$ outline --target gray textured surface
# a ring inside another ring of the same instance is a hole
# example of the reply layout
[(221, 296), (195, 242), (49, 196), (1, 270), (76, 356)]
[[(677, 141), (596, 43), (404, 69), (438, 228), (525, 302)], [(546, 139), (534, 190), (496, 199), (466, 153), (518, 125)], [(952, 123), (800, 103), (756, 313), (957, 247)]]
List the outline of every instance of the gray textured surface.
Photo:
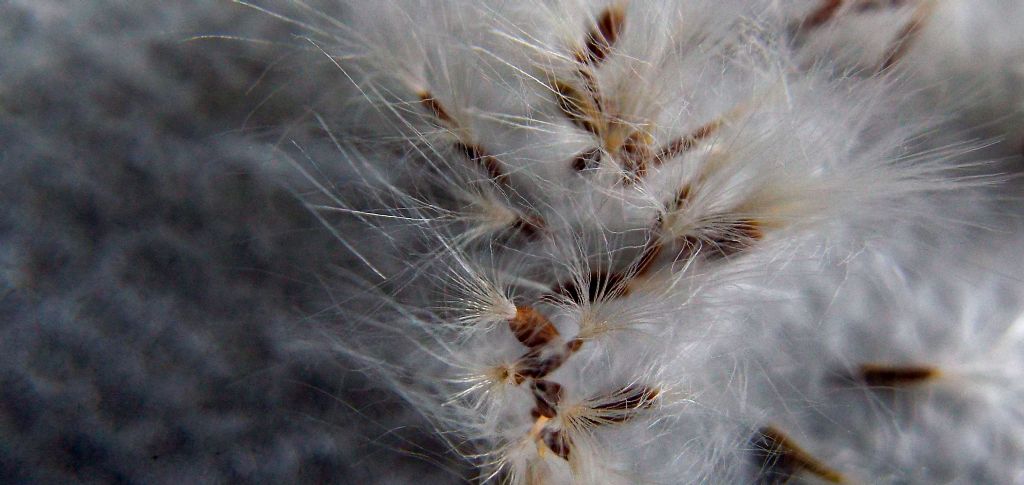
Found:
[(255, 45), (221, 40), (181, 42), (194, 34), (245, 32), (264, 39), (284, 35), (277, 23), (226, 2), (0, 2), (0, 165), (0, 428), (0, 483), (298, 483), (395, 483), (451, 481), (454, 476), (405, 437), (430, 447), (415, 429), (422, 424), (343, 361), (301, 343), (317, 337), (319, 322), (344, 322), (342, 317), (311, 318), (330, 305), (319, 277), (329, 265), (349, 265), (335, 243), (270, 169), (267, 147), (251, 140), (264, 127), (297, 116), (303, 104), (284, 89), (267, 99), (282, 83), (262, 68), (273, 60)]

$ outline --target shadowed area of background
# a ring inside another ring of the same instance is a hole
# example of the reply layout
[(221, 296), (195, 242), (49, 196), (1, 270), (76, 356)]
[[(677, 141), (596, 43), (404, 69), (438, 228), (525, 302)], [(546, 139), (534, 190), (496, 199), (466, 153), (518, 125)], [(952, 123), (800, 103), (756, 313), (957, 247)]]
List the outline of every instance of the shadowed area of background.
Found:
[(35, 0), (0, 4), (0, 152), (0, 482), (193, 483), (440, 483), (460, 481), (449, 463), (439, 462), (444, 446), (429, 437), (429, 427), (342, 360), (313, 346), (323, 328), (343, 324), (343, 316), (331, 313), (324, 268), (354, 264), (286, 186), (269, 147), (250, 140), (264, 132), (275, 135), (281, 121), (301, 117), (303, 106), (265, 67), (276, 60), (257, 44), (222, 40), (185, 41), (194, 35), (240, 32), (263, 39), (288, 38), (280, 23), (227, 2), (64, 2)]

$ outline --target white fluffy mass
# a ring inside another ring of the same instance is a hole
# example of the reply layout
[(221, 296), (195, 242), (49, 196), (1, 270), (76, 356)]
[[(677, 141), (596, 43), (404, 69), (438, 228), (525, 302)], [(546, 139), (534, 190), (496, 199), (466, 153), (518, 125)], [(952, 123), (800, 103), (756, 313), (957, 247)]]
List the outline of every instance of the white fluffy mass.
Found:
[[(344, 409), (303, 408), (297, 413), (338, 427), (333, 432), (286, 424), (268, 428), (264, 454), (247, 454), (242, 442), (229, 466), (206, 465), (209, 479), (384, 483), (465, 481), (514, 485), (740, 483), (1016, 483), (1024, 481), (1024, 290), (1018, 173), (1024, 147), (1024, 5), (1014, 0), (251, 0), (166, 8), (176, 27), (202, 15), (218, 21), (179, 35), (192, 52), (181, 60), (184, 81), (165, 82), (136, 38), (103, 41), (130, 68), (100, 70), (147, 73), (153, 80), (114, 82), (142, 92), (121, 105), (105, 96), (58, 98), (58, 111), (96, 104), (104, 114), (81, 149), (91, 194), (102, 194), (124, 176), (95, 175), (87, 168), (128, 156), (123, 172), (153, 174), (134, 197), (159, 199), (154, 212), (105, 223), (121, 205), (108, 201), (75, 218), (104, 224), (83, 240), (116, 240), (77, 251), (118, 253), (117, 243), (134, 249), (136, 263), (100, 257), (71, 288), (51, 289), (39, 281), (60, 277), (31, 246), (53, 238), (59, 248), (84, 242), (38, 235), (35, 201), (56, 191), (21, 189), (4, 224), (5, 306), (25, 309), (10, 334), (32, 349), (28, 321), (54, 296), (68, 309), (92, 280), (140, 305), (197, 306), (187, 337), (204, 349), (194, 360), (227, 359), (218, 377), (194, 377), (177, 408), (223, 425), (205, 413), (212, 392), (255, 433), (261, 416), (287, 415), (298, 399), (287, 393), (235, 402), (221, 384), (298, 360), (322, 370), (314, 380), (277, 370), (270, 379), (309, 381)], [(48, 128), (42, 110), (12, 96), (52, 67), (43, 65), (0, 86), (6, 139), (75, 133), (74, 121)], [(354, 441), (370, 447), (331, 455), (341, 463), (310, 474), (305, 448), (278, 444), (298, 431), (320, 441), (319, 454)], [(139, 458), (107, 459), (113, 452), (89, 452), (104, 459), (96, 478), (131, 477)], [(176, 457), (183, 468), (202, 450), (232, 448), (224, 434), (188, 431), (186, 441), (215, 440)], [(238, 158), (182, 183), (180, 175), (210, 153)], [(191, 201), (200, 198), (192, 230), (158, 208)], [(46, 2), (17, 8), (45, 27), (65, 7)], [(223, 235), (261, 242), (261, 253), (231, 258), (237, 248), (214, 244)], [(231, 360), (252, 328), (263, 351), (248, 365)], [(221, 199), (209, 185), (235, 170), (253, 174)], [(193, 82), (195, 62), (219, 67), (241, 57), (243, 66)], [(29, 163), (11, 173), (30, 179), (45, 150), (19, 149)], [(122, 150), (136, 132), (168, 145)], [(15, 480), (57, 479), (61, 472), (37, 475), (7, 464)], [(96, 341), (137, 346), (103, 324)], [(47, 384), (30, 368), (18, 380), (38, 394)], [(196, 154), (167, 166), (158, 156), (177, 147)], [(180, 273), (192, 267), (156, 296), (150, 279)], [(269, 469), (253, 456), (288, 456), (292, 465)], [(141, 480), (188, 475), (165, 465)], [(148, 443), (134, 438), (107, 440), (110, 449)], [(5, 462), (28, 464), (44, 443)], [(60, 325), (91, 327), (71, 310)], [(142, 261), (153, 277), (123, 276)], [(148, 356), (132, 354), (125, 365), (150, 367)], [(32, 429), (6, 424), (12, 436), (34, 437)], [(251, 265), (269, 281), (231, 270)], [(168, 377), (147, 369), (147, 386)], [(157, 103), (161, 89), (178, 97)], [(251, 316), (254, 301), (267, 319)], [(231, 305), (247, 310), (233, 320)]]

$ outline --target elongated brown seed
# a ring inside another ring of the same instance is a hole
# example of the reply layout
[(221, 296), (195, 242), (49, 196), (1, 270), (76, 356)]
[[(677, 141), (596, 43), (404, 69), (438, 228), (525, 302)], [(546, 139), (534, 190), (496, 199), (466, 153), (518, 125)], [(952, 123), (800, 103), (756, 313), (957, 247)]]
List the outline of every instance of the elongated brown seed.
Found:
[(880, 72), (886, 70), (901, 60), (918, 37), (925, 24), (935, 7), (936, 0), (921, 0), (921, 4), (916, 8), (911, 19), (904, 27), (897, 36), (890, 47), (879, 69)]
[(531, 387), (535, 400), (536, 413), (547, 418), (553, 418), (557, 416), (557, 407), (561, 399), (563, 393), (562, 386), (556, 382), (545, 380), (536, 380), (532, 382)]
[(587, 279), (587, 289), (582, 289), (575, 279), (564, 281), (552, 287), (552, 293), (567, 297), (578, 303), (590, 302), (618, 298), (628, 295), (629, 291), (625, 284), (626, 280), (625, 274), (618, 272), (592, 272)]
[(649, 408), (660, 393), (658, 389), (645, 386), (630, 385), (615, 392), (612, 396), (613, 400), (597, 405), (592, 406), (593, 409), (628, 411)]
[(516, 316), (509, 320), (509, 327), (517, 339), (524, 345), (531, 348), (542, 346), (559, 336), (559, 333), (554, 325), (543, 315), (532, 308), (527, 306), (516, 306)]
[(662, 252), (664, 247), (660, 239), (656, 234), (652, 234), (650, 239), (645, 244), (644, 249), (636, 263), (631, 269), (630, 273), (633, 278), (641, 277), (649, 273), (654, 268), (654, 263)]
[(544, 220), (539, 216), (520, 216), (512, 225), (512, 229), (520, 232), (528, 238), (533, 239), (543, 232), (545, 225)]
[(628, 174), (627, 182), (634, 182), (646, 176), (649, 164), (653, 157), (653, 152), (650, 146), (652, 139), (650, 134), (640, 131), (636, 131), (627, 136), (621, 147), (621, 154), (623, 169)]
[(751, 219), (741, 219), (741, 220), (722, 225), (717, 232), (711, 235), (688, 235), (677, 240), (679, 248), (674, 258), (677, 261), (684, 261), (700, 255), (713, 260), (729, 257), (750, 248), (754, 242), (764, 239), (764, 234), (759, 223)]
[(518, 374), (526, 378), (539, 379), (544, 377), (558, 369), (572, 353), (571, 347), (551, 351), (542, 347), (538, 347), (529, 351), (517, 361), (516, 366)]
[(659, 389), (640, 385), (631, 385), (623, 388), (606, 397), (594, 399), (594, 403), (588, 406), (590, 411), (581, 415), (582, 420), (591, 425), (600, 425), (625, 422), (636, 416), (639, 412), (652, 406), (660, 393)]
[(857, 371), (856, 380), (868, 386), (875, 387), (898, 387), (915, 385), (939, 377), (940, 371), (934, 367), (924, 366), (899, 366), (880, 364), (862, 364)]
[(743, 219), (730, 224), (720, 235), (710, 240), (711, 245), (717, 255), (721, 257), (727, 257), (750, 247), (753, 242), (763, 239), (764, 235), (757, 221), (750, 219)]
[(834, 18), (837, 12), (844, 2), (844, 0), (824, 0), (820, 6), (805, 18), (801, 25), (801, 30), (811, 30), (819, 27)]
[(661, 147), (653, 158), (652, 162), (656, 167), (681, 154), (691, 150), (700, 142), (704, 140), (713, 134), (723, 125), (723, 119), (718, 119), (701, 126), (689, 134), (676, 139)]
[[(476, 162), (487, 172), (488, 176), (498, 184), (508, 187), (509, 182), (507, 174), (503, 170), (501, 162), (495, 157), (489, 154), (480, 145), (459, 139), (454, 144), (455, 149), (460, 152), (471, 161)], [(428, 91), (420, 91), (418, 95), (423, 105), (441, 122), (458, 131), (459, 125), (451, 116), (440, 101)]]
[(566, 460), (569, 460), (572, 444), (567, 434), (562, 430), (546, 429), (541, 434), (542, 441), (554, 454)]
[[(823, 0), (818, 8), (811, 12), (801, 23), (799, 27), (799, 31), (808, 31), (816, 29), (829, 22), (836, 17), (842, 6), (849, 0)], [(904, 0), (858, 0), (853, 3), (853, 10), (858, 13), (863, 13), (886, 8), (897, 8), (902, 6), (907, 2)]]
[(468, 144), (458, 141), (454, 145), (456, 149), (462, 153), (471, 161), (475, 162), (483, 168), (491, 179), (503, 185), (507, 185), (508, 181), (508, 177), (505, 173), (498, 159), (491, 155), (487, 154), (483, 148), (475, 144)]
[(564, 115), (579, 127), (593, 134), (598, 135), (603, 131), (603, 118), (599, 104), (591, 95), (580, 90), (568, 83), (556, 79), (551, 85), (557, 96), (558, 104)]
[(449, 115), (440, 102), (428, 91), (422, 91), (417, 94), (424, 106), (426, 106), (437, 119), (447, 124), (454, 124), (453, 118)]
[(617, 41), (624, 26), (625, 20), (625, 9), (623, 5), (615, 5), (606, 9), (598, 16), (595, 27), (588, 32), (585, 42), (585, 50), (576, 53), (576, 58), (578, 62), (595, 65), (604, 61)]
[(623, 271), (607, 272), (592, 272), (586, 281), (587, 285), (586, 294), (575, 279), (564, 281), (554, 286), (552, 292), (557, 295), (565, 296), (580, 304), (587, 302), (605, 301), (628, 296), (630, 292), (629, 281), (644, 276), (654, 268), (654, 263), (663, 250), (663, 243), (653, 234), (646, 244), (638, 259), (627, 269)]
[(861, 0), (855, 4), (855, 11), (859, 13), (868, 12), (885, 8), (898, 8), (907, 3), (907, 0)]
[(690, 196), (691, 188), (689, 185), (685, 185), (677, 191), (673, 204), (672, 209), (677, 210), (681, 209), (688, 203)]
[(842, 474), (830, 468), (797, 445), (794, 441), (779, 430), (771, 426), (767, 426), (760, 429), (755, 435), (752, 440), (757, 458), (760, 462), (763, 474), (760, 483), (788, 483), (794, 475), (802, 471), (810, 473), (823, 480), (830, 483), (845, 483), (845, 479)]

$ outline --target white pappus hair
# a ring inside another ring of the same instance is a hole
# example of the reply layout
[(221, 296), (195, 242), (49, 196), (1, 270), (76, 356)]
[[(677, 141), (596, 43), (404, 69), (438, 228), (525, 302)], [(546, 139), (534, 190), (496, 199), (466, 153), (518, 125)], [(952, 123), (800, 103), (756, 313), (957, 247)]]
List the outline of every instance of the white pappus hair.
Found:
[[(307, 198), (326, 224), (339, 217), (361, 221), (365, 231), (336, 234), (367, 265), (342, 271), (365, 291), (342, 295), (339, 305), (356, 315), (339, 327), (334, 348), (375, 368), (374, 375), (430, 419), (453, 450), (474, 464), (480, 482), (520, 484), (779, 483), (793, 479), (837, 483), (1022, 479), (1009, 459), (1021, 457), (1024, 422), (1014, 408), (995, 402), (1001, 428), (982, 412), (950, 425), (962, 402), (919, 393), (983, 374), (998, 384), (978, 385), (978, 403), (1019, 398), (1020, 320), (981, 331), (977, 306), (999, 290), (948, 282), (948, 268), (930, 259), (957, 254), (951, 246), (913, 253), (923, 234), (966, 231), (978, 213), (948, 210), (994, 183), (982, 164), (967, 163), (972, 145), (954, 135), (921, 143), (944, 115), (922, 109), (918, 86), (893, 67), (915, 53), (895, 47), (857, 49), (858, 61), (881, 53), (882, 71), (850, 75), (829, 36), (842, 33), (831, 25), (869, 2), (835, 2), (602, 0), (307, 2), (281, 0), (248, 5), (299, 27), (298, 43), (317, 61), (336, 67), (337, 84), (320, 103), (338, 105), (314, 124), (338, 149), (315, 160), (341, 167), (344, 191), (306, 171), (321, 190)], [(950, 439), (966, 439), (975, 424), (1004, 438), (991, 453), (1003, 461), (987, 466), (947, 453)], [(931, 10), (895, 3), (894, 30)], [(909, 265), (938, 279), (893, 277), (893, 270)], [(929, 290), (964, 296), (941, 308), (908, 304), (944, 301)], [(936, 329), (937, 311), (949, 319)]]

